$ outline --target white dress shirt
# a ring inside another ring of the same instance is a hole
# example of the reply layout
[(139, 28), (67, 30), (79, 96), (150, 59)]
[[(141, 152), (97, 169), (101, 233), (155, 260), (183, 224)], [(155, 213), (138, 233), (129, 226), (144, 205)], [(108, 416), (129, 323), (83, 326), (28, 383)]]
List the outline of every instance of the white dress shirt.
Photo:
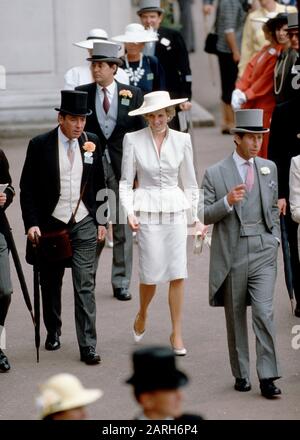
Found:
[[(110, 85), (106, 87), (106, 92), (110, 105), (111, 103), (117, 86), (115, 81), (113, 81)], [(98, 91), (101, 102), (102, 107), (103, 106), (104, 96), (103, 87), (98, 84), (97, 85), (97, 91)]]
[[(240, 176), (243, 182), (245, 183), (248, 169), (248, 165), (246, 164), (250, 163), (254, 166), (254, 159), (250, 158), (248, 161), (241, 157), (235, 150), (233, 154), (233, 159), (234, 161)], [(228, 202), (227, 195), (224, 198), (224, 203), (227, 210), (229, 212), (233, 210), (233, 206), (230, 206)]]
[[(73, 149), (74, 147), (74, 160), (72, 168), (67, 153), (69, 146), (69, 139), (64, 135), (59, 126), (58, 131), (59, 166), (60, 172), (60, 196), (57, 204), (52, 214), (52, 216), (67, 224), (71, 218), (72, 215), (75, 211), (80, 196), (83, 165), (79, 144), (77, 139), (74, 139)], [(89, 213), (83, 202), (81, 201), (75, 217), (75, 221), (78, 222), (85, 218)]]

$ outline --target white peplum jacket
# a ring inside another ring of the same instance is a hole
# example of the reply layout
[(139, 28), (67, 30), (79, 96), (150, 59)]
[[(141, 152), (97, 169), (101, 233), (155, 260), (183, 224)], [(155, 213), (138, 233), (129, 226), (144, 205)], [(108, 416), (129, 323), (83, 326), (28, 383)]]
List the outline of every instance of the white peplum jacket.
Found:
[[(194, 169), (191, 139), (189, 134), (176, 131), (168, 128), (166, 137), (162, 144), (160, 157), (151, 132), (148, 127), (141, 130), (126, 134), (123, 143), (123, 153), (121, 178), (119, 186), (120, 201), (127, 215), (137, 212), (155, 212), (172, 213), (187, 210), (190, 222), (198, 221), (198, 215), (199, 191)], [(138, 182), (133, 189), (135, 178)], [(179, 186), (180, 182), (183, 189)]]

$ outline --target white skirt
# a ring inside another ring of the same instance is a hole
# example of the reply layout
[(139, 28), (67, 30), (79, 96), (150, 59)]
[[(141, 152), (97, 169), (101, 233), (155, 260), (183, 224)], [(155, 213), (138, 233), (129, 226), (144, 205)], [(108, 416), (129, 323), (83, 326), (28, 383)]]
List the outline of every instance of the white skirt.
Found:
[(138, 212), (136, 214), (140, 222), (140, 228), (137, 234), (139, 257), (139, 270), (140, 282), (143, 284), (155, 284), (167, 282), (178, 279), (187, 278), (187, 257), (186, 253), (187, 239), (187, 223), (185, 210), (174, 213), (154, 213)]

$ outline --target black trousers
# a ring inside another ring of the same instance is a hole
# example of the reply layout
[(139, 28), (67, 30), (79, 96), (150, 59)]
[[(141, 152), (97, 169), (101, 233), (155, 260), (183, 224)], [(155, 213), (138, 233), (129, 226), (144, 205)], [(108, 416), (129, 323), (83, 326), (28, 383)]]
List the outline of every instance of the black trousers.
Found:
[(227, 53), (219, 52), (218, 55), (219, 67), (220, 71), (221, 83), (222, 96), (221, 97), (222, 101), (226, 104), (231, 104), (231, 99), (232, 93), (235, 88), (235, 83), (237, 79), (238, 71), (238, 66), (233, 59), (232, 53)]

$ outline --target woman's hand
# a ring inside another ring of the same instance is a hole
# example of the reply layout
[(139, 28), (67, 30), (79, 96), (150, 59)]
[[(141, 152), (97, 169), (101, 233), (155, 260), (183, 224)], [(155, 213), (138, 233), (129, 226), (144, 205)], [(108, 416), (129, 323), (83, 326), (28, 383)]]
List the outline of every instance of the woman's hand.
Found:
[(203, 239), (205, 237), (208, 231), (208, 225), (205, 225), (199, 221), (196, 221), (194, 225), (194, 235), (195, 235), (199, 234)]
[(135, 215), (131, 214), (132, 215), (128, 215), (128, 223), (130, 227), (133, 232), (137, 232), (138, 231), (140, 226), (137, 217)]

